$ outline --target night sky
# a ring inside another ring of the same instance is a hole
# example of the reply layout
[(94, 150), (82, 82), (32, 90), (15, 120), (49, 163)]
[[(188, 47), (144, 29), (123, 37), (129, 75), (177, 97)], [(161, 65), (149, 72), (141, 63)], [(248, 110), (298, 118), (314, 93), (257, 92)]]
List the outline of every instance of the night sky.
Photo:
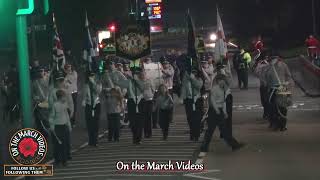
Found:
[[(261, 33), (266, 37), (282, 41), (297, 39), (293, 44), (300, 42), (309, 34), (312, 33), (312, 21), (311, 0), (305, 0), (301, 1), (297, 0), (207, 0), (164, 0), (165, 4), (164, 8), (165, 24), (170, 27), (174, 26), (185, 26), (185, 14), (188, 8), (189, 8), (197, 27), (206, 26), (215, 26), (216, 22), (216, 5), (219, 4), (219, 8), (222, 15), (223, 23), (232, 27), (232, 31), (234, 35), (245, 39)], [(63, 37), (65, 46), (72, 48), (75, 46), (81, 47), (79, 39), (82, 38), (84, 31), (84, 15), (85, 9), (88, 13), (89, 19), (92, 27), (97, 28), (106, 27), (109, 23), (126, 15), (129, 8), (129, 0), (54, 0), (52, 6), (51, 10), (55, 12), (60, 33)], [(0, 0), (0, 28), (2, 45), (10, 39), (14, 38), (14, 11), (14, 6), (11, 0)], [(316, 0), (317, 12), (317, 22), (319, 25), (319, 8), (320, 2)], [(9, 9), (6, 7), (12, 7), (8, 16), (4, 16), (4, 9)], [(49, 21), (48, 17), (45, 21)]]

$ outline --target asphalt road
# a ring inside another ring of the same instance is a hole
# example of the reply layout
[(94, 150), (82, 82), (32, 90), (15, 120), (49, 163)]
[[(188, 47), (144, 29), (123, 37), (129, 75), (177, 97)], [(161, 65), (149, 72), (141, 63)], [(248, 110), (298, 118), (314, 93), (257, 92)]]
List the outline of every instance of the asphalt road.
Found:
[(233, 124), (234, 135), (239, 141), (247, 143), (246, 147), (238, 152), (234, 153), (230, 150), (222, 140), (217, 137), (218, 132), (211, 143), (210, 151), (203, 160), (208, 171), (198, 174), (192, 176), (196, 179), (245, 180), (251, 179), (256, 180), (303, 180), (320, 180), (320, 173), (319, 169), (320, 165), (320, 123), (319, 119), (320, 113), (320, 98), (314, 98), (306, 97), (299, 88), (294, 88), (294, 105), (290, 108), (288, 118), (288, 131), (284, 132), (275, 132), (271, 131), (267, 128), (268, 124), (261, 119), (261, 107), (259, 104), (259, 94), (254, 84), (251, 84), (251, 88), (247, 91), (234, 90), (233, 93), (235, 98), (235, 102)]

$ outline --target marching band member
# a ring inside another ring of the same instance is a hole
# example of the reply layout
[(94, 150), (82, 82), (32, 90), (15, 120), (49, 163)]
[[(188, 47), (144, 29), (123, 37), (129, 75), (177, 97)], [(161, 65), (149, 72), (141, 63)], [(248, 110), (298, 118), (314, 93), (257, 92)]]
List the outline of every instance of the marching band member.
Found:
[(199, 70), (193, 70), (191, 74), (187, 72), (185, 72), (182, 82), (181, 97), (184, 101), (188, 124), (190, 129), (190, 140), (198, 141), (200, 134), (201, 112), (201, 88), (203, 84), (203, 82), (198, 71)]
[(32, 83), (32, 93), (33, 101), (35, 104), (35, 108), (34, 113), (36, 126), (39, 131), (43, 134), (47, 136), (50, 135), (46, 131), (45, 129), (49, 128), (48, 115), (49, 115), (48, 106), (49, 86), (49, 81), (48, 76), (45, 75), (45, 69), (41, 67), (42, 68), (37, 68), (38, 72), (33, 72), (35, 73), (34, 75), (35, 79)]
[(98, 141), (99, 122), (100, 114), (100, 107), (101, 109), (100, 102), (100, 93), (102, 89), (102, 85), (98, 82), (96, 77), (94, 73), (92, 72), (88, 72), (86, 82), (83, 93), (84, 93), (84, 97), (81, 105), (85, 107), (85, 117), (87, 126), (89, 141), (89, 146), (95, 146), (96, 148)]
[(73, 102), (74, 106), (74, 113), (75, 115), (71, 118), (71, 122), (74, 127), (75, 123), (75, 119), (77, 103), (78, 91), (78, 87), (77, 83), (78, 81), (78, 77), (77, 73), (70, 64), (66, 64), (65, 67), (65, 71), (66, 75), (65, 79), (68, 93), (72, 95)]
[(60, 89), (56, 91), (56, 95), (57, 101), (55, 101), (50, 112), (49, 120), (50, 124), (50, 128), (53, 133), (54, 145), (54, 154), (55, 164), (58, 165), (61, 163), (65, 166), (67, 165), (67, 160), (71, 160), (70, 151), (70, 133), (72, 129), (70, 119), (69, 112), (68, 114), (69, 108), (67, 102), (67, 100), (66, 91)]
[(110, 143), (113, 139), (115, 142), (119, 142), (120, 130), (120, 125), (121, 113), (123, 112), (124, 104), (123, 97), (121, 92), (119, 88), (112, 88), (110, 92), (110, 96), (107, 100), (108, 108), (107, 108), (108, 128), (108, 140)]
[(159, 93), (156, 99), (154, 109), (159, 109), (159, 123), (162, 130), (163, 136), (163, 140), (167, 140), (169, 128), (170, 120), (170, 113), (172, 110), (174, 103), (172, 98), (167, 88), (164, 84), (163, 84), (159, 86)]

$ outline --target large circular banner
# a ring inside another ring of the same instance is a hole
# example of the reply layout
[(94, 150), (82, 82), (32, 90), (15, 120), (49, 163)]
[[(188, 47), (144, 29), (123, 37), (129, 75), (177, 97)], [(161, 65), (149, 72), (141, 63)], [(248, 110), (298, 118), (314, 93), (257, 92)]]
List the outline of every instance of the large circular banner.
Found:
[(116, 35), (116, 55), (130, 60), (135, 60), (151, 54), (150, 41), (150, 25), (148, 20), (139, 20), (137, 21), (125, 22), (123, 21), (119, 26), (120, 28)]

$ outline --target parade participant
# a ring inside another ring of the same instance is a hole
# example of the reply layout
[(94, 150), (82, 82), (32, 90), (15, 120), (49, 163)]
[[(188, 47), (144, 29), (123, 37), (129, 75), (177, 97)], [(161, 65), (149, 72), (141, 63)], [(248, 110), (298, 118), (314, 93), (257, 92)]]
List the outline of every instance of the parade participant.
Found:
[(213, 87), (210, 94), (210, 100), (209, 117), (207, 121), (208, 125), (208, 129), (206, 131), (205, 135), (204, 140), (201, 147), (201, 152), (199, 156), (204, 156), (206, 151), (207, 152), (208, 152), (211, 139), (215, 129), (218, 125), (222, 135), (222, 136), (225, 140), (229, 146), (231, 146), (233, 151), (235, 151), (243, 147), (243, 144), (241, 144), (233, 137), (231, 132), (227, 130), (227, 127), (225, 119), (229, 118), (228, 117), (226, 101), (227, 88), (228, 88), (226, 81), (226, 76), (221, 74), (219, 74), (215, 79), (216, 82)]
[(202, 59), (201, 62), (201, 69), (203, 74), (204, 80), (204, 92), (207, 93), (209, 92), (212, 86), (213, 77), (214, 75), (214, 71), (212, 66), (209, 66), (209, 64), (207, 60), (208, 59)]
[(106, 64), (106, 70), (101, 79), (102, 79), (103, 89), (107, 91), (107, 92), (112, 88), (120, 87), (122, 91), (127, 85), (127, 79), (124, 74), (116, 69), (115, 66), (114, 61), (110, 60), (108, 60)]
[(167, 140), (169, 128), (170, 116), (170, 112), (171, 112), (174, 105), (173, 99), (168, 91), (167, 87), (163, 84), (159, 86), (159, 93), (156, 100), (154, 108), (159, 110), (159, 121), (160, 127), (162, 130), (163, 136), (163, 140)]
[(268, 60), (267, 62), (268, 57), (267, 56), (262, 59), (264, 60), (259, 61), (256, 68), (255, 69), (255, 75), (259, 78), (260, 82), (260, 86), (259, 91), (260, 89), (260, 95), (261, 105), (262, 105), (264, 110), (263, 111), (263, 119), (267, 120), (268, 118), (268, 121), (270, 117), (268, 107), (268, 89), (265, 77), (266, 68), (267, 69), (269, 65)]
[(287, 131), (286, 123), (287, 125), (287, 108), (292, 104), (290, 88), (292, 84), (292, 77), (288, 67), (280, 58), (277, 52), (273, 51), (270, 57), (270, 64), (266, 70), (266, 81), (269, 91), (269, 95), (268, 95), (270, 106), (271, 123), (270, 126), (274, 130)]
[(160, 63), (161, 61), (162, 67), (162, 71), (164, 83), (167, 87), (172, 97), (173, 97), (173, 84), (174, 70), (172, 66), (166, 58), (161, 58)]
[(308, 53), (309, 57), (313, 59), (317, 59), (317, 58), (319, 55), (320, 44), (319, 40), (314, 37), (315, 36), (310, 35), (306, 40), (305, 43), (308, 49)]
[(66, 64), (65, 67), (65, 71), (66, 75), (65, 79), (66, 83), (67, 92), (72, 95), (73, 102), (74, 106), (74, 114), (75, 114), (71, 119), (72, 126), (76, 125), (75, 124), (75, 121), (77, 106), (78, 88), (78, 84), (77, 86), (78, 81), (78, 77), (77, 72), (73, 68), (71, 64)]
[(107, 111), (108, 125), (108, 140), (110, 143), (113, 139), (115, 142), (119, 142), (120, 132), (120, 125), (121, 113), (123, 112), (124, 104), (122, 93), (121, 94), (120, 89), (114, 88), (112, 88), (110, 92), (110, 96), (107, 100), (108, 107)]
[[(170, 93), (171, 97), (175, 97), (173, 95), (173, 78), (175, 73), (174, 69), (168, 60), (169, 59), (163, 58), (160, 61), (162, 65), (162, 76), (164, 83), (168, 89), (169, 93)], [(172, 118), (171, 119), (171, 123), (173, 119), (173, 110), (170, 114)], [(171, 55), (173, 55), (172, 53)]]
[(129, 62), (125, 62), (123, 65), (123, 68), (124, 72), (123, 72), (126, 78), (132, 78), (132, 73), (129, 66), (131, 64)]
[(66, 93), (64, 90), (57, 90), (56, 93), (57, 100), (53, 105), (49, 116), (50, 128), (53, 133), (54, 151), (54, 153), (55, 165), (59, 165), (61, 162), (65, 167), (67, 164), (67, 160), (72, 158), (71, 157), (69, 151), (70, 153), (70, 133), (72, 129), (70, 121), (70, 117), (68, 112), (71, 110), (68, 108)]
[(88, 133), (89, 140), (88, 145), (91, 146), (97, 146), (98, 142), (99, 121), (100, 115), (100, 107), (101, 109), (100, 102), (100, 93), (102, 89), (102, 85), (98, 82), (96, 77), (94, 73), (92, 72), (88, 72), (86, 82), (85, 84), (83, 94), (84, 92), (84, 97), (81, 105), (85, 107), (85, 116)]
[(199, 70), (192, 70), (191, 74), (190, 74), (186, 71), (184, 75), (184, 77), (182, 81), (181, 98), (184, 101), (186, 114), (187, 116), (187, 120), (190, 130), (190, 140), (198, 141), (198, 139), (200, 135), (201, 113), (201, 87), (203, 86), (203, 82), (198, 71)]
[(120, 71), (118, 72), (124, 73), (123, 66), (123, 65), (119, 60), (116, 65), (116, 70)]
[[(65, 78), (64, 73), (61, 71), (54, 71), (56, 72), (52, 74), (54, 79), (54, 86), (50, 86), (49, 84), (49, 94), (48, 101), (49, 115), (51, 112), (55, 102), (57, 102), (58, 98), (57, 100), (56, 92), (59, 90), (63, 90), (65, 93), (66, 99), (66, 103), (68, 107), (69, 118), (72, 118), (74, 115), (74, 106), (73, 102), (72, 95), (68, 93), (67, 89), (66, 91)], [(71, 159), (71, 153), (69, 150), (68, 155), (68, 159)], [(71, 150), (70, 146), (68, 149)], [(68, 145), (70, 145), (69, 143)]]
[(32, 96), (35, 107), (34, 112), (35, 121), (36, 127), (41, 133), (47, 137), (49, 136), (47, 130), (49, 127), (48, 117), (49, 115), (48, 106), (49, 86), (49, 80), (47, 76), (46, 77), (44, 68), (39, 67), (38, 70), (37, 74), (35, 74), (35, 77), (38, 77), (33, 81), (32, 82)]
[[(239, 85), (240, 89), (248, 89), (248, 75), (249, 65), (251, 61), (251, 57), (250, 54), (243, 49), (241, 49), (240, 52), (240, 56), (238, 64), (239, 64), (239, 74), (238, 74), (240, 78), (240, 83)], [(243, 83), (243, 88), (242, 86)]]
[(144, 71), (141, 71), (137, 80), (136, 80), (139, 85), (140, 88), (141, 86), (143, 97), (139, 104), (143, 107), (143, 111), (142, 112), (144, 119), (144, 137), (147, 138), (151, 138), (152, 134), (152, 116), (153, 108), (152, 110), (153, 104), (153, 98), (155, 91), (151, 80), (149, 78), (148, 80)]
[(127, 101), (129, 119), (130, 125), (133, 135), (133, 143), (137, 145), (141, 144), (144, 121), (143, 114), (142, 116), (143, 108), (142, 103), (140, 103), (140, 102), (143, 97), (143, 91), (142, 87), (138, 84), (137, 79), (138, 79), (137, 74), (139, 74), (141, 70), (142, 69), (133, 69), (134, 76), (130, 80), (128, 86), (128, 103)]

